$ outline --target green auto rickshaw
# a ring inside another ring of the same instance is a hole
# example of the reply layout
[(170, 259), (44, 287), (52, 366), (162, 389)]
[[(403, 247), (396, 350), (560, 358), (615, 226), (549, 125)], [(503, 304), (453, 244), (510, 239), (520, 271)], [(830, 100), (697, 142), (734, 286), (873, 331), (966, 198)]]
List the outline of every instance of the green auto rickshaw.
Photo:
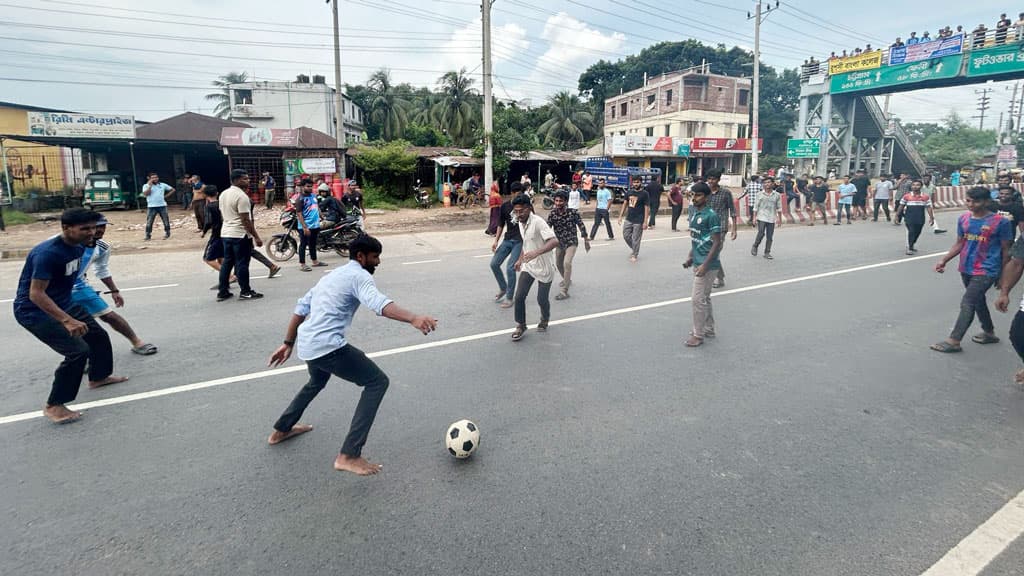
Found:
[(85, 177), (85, 185), (83, 193), (83, 206), (90, 209), (117, 208), (122, 208), (126, 209), (136, 207), (137, 201), (134, 196), (130, 179), (119, 172), (113, 171), (93, 172)]

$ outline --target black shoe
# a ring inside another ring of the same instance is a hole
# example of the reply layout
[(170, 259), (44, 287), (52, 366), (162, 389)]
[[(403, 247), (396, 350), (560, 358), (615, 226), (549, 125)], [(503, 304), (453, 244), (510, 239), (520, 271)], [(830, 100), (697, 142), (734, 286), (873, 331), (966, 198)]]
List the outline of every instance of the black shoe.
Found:
[(231, 293), (226, 293), (224, 294), (218, 294), (216, 299), (218, 303), (229, 299), (235, 296)]
[(248, 292), (244, 292), (239, 295), (239, 299), (241, 300), (258, 299), (263, 298), (263, 294), (252, 290)]
[(757, 256), (758, 252), (758, 248), (756, 247), (752, 247), (751, 250), (751, 255), (756, 256)]

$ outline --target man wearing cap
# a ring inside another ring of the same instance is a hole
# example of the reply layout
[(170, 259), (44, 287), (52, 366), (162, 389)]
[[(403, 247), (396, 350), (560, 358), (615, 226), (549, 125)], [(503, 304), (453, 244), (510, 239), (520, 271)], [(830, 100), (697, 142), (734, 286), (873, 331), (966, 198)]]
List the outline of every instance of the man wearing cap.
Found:
[(151, 355), (157, 352), (157, 347), (139, 338), (123, 317), (118, 314), (104, 301), (99, 292), (89, 284), (87, 275), (91, 266), (96, 276), (108, 289), (106, 293), (110, 294), (117, 308), (124, 307), (124, 301), (109, 271), (110, 245), (103, 240), (108, 222), (102, 214), (96, 224), (95, 232), (91, 241), (82, 244), (85, 248), (79, 267), (78, 275), (72, 290), (72, 303), (81, 307), (93, 317), (102, 320), (131, 342), (133, 352), (140, 355)]

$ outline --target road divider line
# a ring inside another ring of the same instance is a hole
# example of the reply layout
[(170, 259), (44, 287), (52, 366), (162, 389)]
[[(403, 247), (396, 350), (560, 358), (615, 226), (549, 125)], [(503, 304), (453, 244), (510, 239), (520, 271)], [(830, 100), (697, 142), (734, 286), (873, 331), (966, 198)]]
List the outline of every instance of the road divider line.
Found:
[(494, 255), (492, 254), (483, 254), (481, 255), (476, 255), (472, 257), (476, 259), (485, 258), (490, 258)]
[(998, 556), (1024, 533), (1024, 490), (1018, 495), (1003, 506), (985, 522), (974, 530), (920, 576), (977, 576)]
[[(160, 285), (148, 286), (129, 288), (120, 288), (121, 293), (122, 292), (138, 291), (145, 290), (178, 287), (180, 284), (166, 284), (164, 285)], [(14, 301), (13, 297), (12, 299), (6, 299), (0, 300), (0, 303), (9, 303)]]
[[(189, 384), (77, 404), (69, 407), (79, 410), (116, 405), (141, 400), (292, 373), (306, 371), (305, 364), (256, 372)], [(936, 253), (860, 266), (715, 292), (711, 295), (714, 298), (846, 274), (938, 257), (945, 252)], [(448, 346), (511, 334), (514, 329), (508, 328), (383, 350), (367, 354), (371, 358), (378, 358)], [(635, 306), (609, 310), (551, 321), (551, 325), (562, 325), (655, 309), (690, 302), (690, 296)], [(42, 411), (34, 411), (0, 417), (0, 425), (15, 423), (42, 417)]]
[(427, 260), (407, 262), (402, 262), (403, 265), (416, 265), (421, 264), (441, 262), (443, 260), (439, 259), (434, 259), (430, 260)]

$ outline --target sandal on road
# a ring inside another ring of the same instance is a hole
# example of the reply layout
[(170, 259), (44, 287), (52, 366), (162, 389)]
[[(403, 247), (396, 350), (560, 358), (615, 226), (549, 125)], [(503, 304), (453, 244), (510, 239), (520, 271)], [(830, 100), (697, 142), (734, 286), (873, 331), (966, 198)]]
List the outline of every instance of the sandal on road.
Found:
[(312, 270), (312, 268), (306, 265), (301, 265), (300, 268), (301, 271), (306, 272), (311, 272)]
[(329, 265), (326, 263), (322, 262), (318, 262), (312, 265), (314, 267), (326, 267)]
[(946, 341), (941, 342), (937, 343), (930, 346), (931, 349), (939, 352), (946, 353), (952, 353), (961, 352), (962, 348), (958, 345), (952, 344)]
[(516, 342), (521, 340), (527, 328), (524, 326), (517, 326), (513, 333), (511, 337), (512, 341)]
[(149, 343), (145, 343), (137, 347), (131, 348), (132, 352), (141, 355), (146, 356), (154, 354), (158, 351), (157, 347)]
[(993, 335), (989, 334), (983, 332), (975, 335), (971, 338), (973, 342), (980, 344), (991, 344), (1000, 342), (999, 338)]

